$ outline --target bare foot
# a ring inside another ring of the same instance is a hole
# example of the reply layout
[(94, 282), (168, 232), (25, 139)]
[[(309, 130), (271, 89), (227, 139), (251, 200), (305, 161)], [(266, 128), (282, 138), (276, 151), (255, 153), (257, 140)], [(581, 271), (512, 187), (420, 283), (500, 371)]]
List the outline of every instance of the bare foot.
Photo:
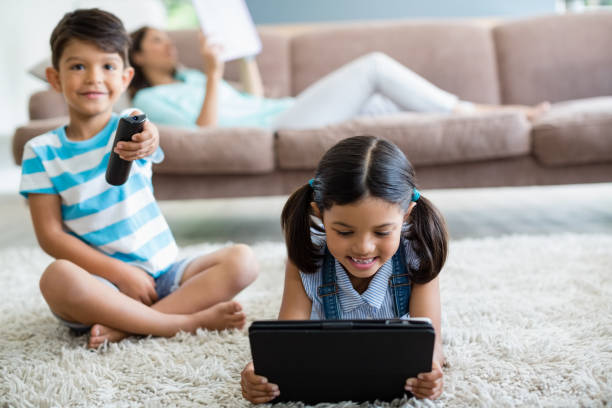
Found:
[(534, 121), (544, 114), (550, 110), (550, 103), (548, 102), (543, 102), (533, 106), (529, 106), (525, 108), (525, 113), (526, 115), (528, 120), (532, 122)]
[(112, 342), (117, 342), (130, 335), (129, 334), (100, 324), (94, 324), (90, 330), (90, 336), (87, 347), (90, 348), (95, 349), (102, 345), (105, 341)]
[(241, 329), (244, 325), (246, 321), (246, 316), (244, 312), (242, 312), (242, 307), (237, 301), (229, 301), (216, 304), (202, 311), (193, 314), (194, 319), (195, 317), (196, 328), (202, 328), (212, 330), (219, 330), (236, 328)]
[(527, 119), (532, 122), (536, 120), (550, 110), (550, 102), (542, 102), (536, 105), (492, 105), (472, 104), (464, 102), (459, 102), (452, 112), (457, 113), (491, 112), (500, 111), (518, 111), (524, 113)]

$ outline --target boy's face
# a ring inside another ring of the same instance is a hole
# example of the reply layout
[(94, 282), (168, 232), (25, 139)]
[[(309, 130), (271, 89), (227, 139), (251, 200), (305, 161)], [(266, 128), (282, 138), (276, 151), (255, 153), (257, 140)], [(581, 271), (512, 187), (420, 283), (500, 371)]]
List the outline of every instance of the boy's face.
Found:
[(52, 67), (46, 68), (47, 79), (54, 89), (63, 94), (70, 111), (83, 117), (89, 117), (111, 113), (113, 105), (128, 86), (133, 76), (133, 68), (125, 68), (123, 61), (118, 53), (109, 53), (102, 50), (92, 43), (73, 39), (65, 47), (59, 61), (57, 70)]

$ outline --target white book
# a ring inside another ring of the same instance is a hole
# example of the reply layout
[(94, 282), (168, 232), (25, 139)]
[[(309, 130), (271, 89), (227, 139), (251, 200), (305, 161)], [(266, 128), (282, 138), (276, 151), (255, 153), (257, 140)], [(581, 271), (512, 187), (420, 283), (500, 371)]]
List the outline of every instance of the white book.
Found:
[(203, 32), (209, 43), (222, 45), (222, 51), (220, 55), (221, 60), (226, 61), (258, 54), (261, 50), (261, 42), (247, 6), (244, 0), (192, 0), (197, 15)]

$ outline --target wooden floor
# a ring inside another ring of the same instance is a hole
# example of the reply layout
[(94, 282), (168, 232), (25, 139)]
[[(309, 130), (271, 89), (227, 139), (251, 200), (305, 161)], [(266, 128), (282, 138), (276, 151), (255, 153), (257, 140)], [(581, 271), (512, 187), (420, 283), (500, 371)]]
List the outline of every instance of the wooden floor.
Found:
[[(423, 191), (442, 212), (446, 218), (452, 239), (494, 237), (509, 234), (546, 234), (567, 232), (612, 234), (612, 183), (562, 186), (444, 190)], [(206, 242), (222, 242), (229, 241), (251, 243), (263, 241), (281, 241), (282, 237), (279, 225), (279, 216), (286, 197), (269, 197), (223, 200), (161, 201), (160, 206), (168, 221), (178, 243), (182, 246)], [(17, 245), (37, 245), (25, 200), (15, 193), (1, 193), (0, 198), (0, 248)]]

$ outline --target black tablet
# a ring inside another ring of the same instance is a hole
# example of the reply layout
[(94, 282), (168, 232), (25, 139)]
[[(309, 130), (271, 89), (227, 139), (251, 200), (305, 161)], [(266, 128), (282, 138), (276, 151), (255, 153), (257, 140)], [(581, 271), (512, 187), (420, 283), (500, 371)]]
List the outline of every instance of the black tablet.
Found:
[(354, 320), (254, 321), (249, 328), (249, 339), (256, 374), (267, 377), (269, 381), (279, 386), (280, 396), (271, 402), (290, 401), (302, 401), (309, 404), (324, 402), (352, 401), (356, 402), (380, 400), (387, 401), (403, 397), (406, 392), (404, 388), (406, 380), (422, 372), (431, 372), (435, 333), (429, 319), (412, 319), (408, 320), (393, 319), (389, 320)]

